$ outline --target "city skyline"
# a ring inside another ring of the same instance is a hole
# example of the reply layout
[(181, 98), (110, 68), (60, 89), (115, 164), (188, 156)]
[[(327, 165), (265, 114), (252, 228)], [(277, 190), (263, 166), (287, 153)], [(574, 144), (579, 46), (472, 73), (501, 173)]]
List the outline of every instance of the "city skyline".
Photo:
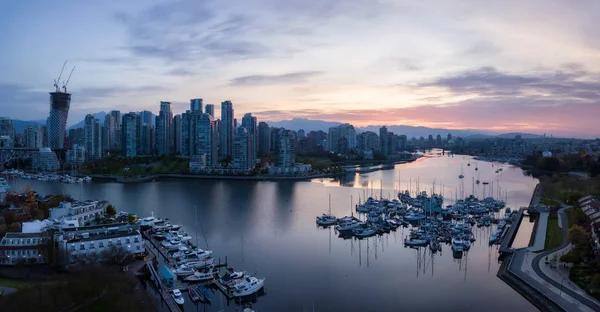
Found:
[[(7, 3), (0, 24), (6, 29), (21, 29), (19, 33), (9, 33), (0, 40), (8, 50), (0, 65), (6, 68), (6, 76), (0, 82), (0, 91), (4, 93), (3, 116), (24, 120), (40, 120), (48, 117), (48, 93), (65, 59), (77, 67), (68, 89), (73, 96), (67, 125), (73, 125), (89, 113), (119, 109), (124, 113), (149, 109), (156, 113), (157, 102), (166, 101), (173, 103), (173, 115), (183, 113), (189, 106), (189, 98), (202, 97), (207, 104), (216, 104), (214, 116), (220, 116), (220, 103), (229, 99), (236, 105), (237, 117), (249, 112), (261, 121), (275, 121), (297, 117), (350, 123), (358, 127), (370, 125), (402, 125), (512, 132), (552, 133), (558, 136), (595, 137), (599, 135), (594, 118), (600, 114), (600, 34), (594, 24), (594, 12), (600, 11), (600, 3), (589, 1), (570, 3), (558, 1), (534, 1), (508, 6), (497, 4), (436, 2), (431, 4), (350, 1), (298, 2), (252, 1), (234, 6), (226, 1), (214, 2), (181, 1), (157, 2), (135, 1), (126, 3), (78, 4), (59, 6), (43, 2), (36, 5)], [(65, 46), (66, 38), (79, 44)], [(36, 19), (39, 23), (29, 24), (28, 19)]]

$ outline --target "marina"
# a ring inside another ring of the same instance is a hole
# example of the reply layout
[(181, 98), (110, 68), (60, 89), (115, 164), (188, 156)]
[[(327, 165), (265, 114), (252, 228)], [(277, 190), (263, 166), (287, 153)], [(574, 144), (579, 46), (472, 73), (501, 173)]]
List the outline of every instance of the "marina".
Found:
[[(315, 216), (332, 215), (339, 217), (352, 216), (361, 222), (368, 221), (368, 213), (357, 213), (356, 204), (365, 202), (369, 197), (395, 199), (400, 191), (409, 190), (414, 199), (417, 194), (417, 183), (428, 195), (439, 194), (444, 196), (444, 208), (473, 193), (474, 161), (458, 156), (427, 156), (410, 163), (396, 165), (395, 170), (384, 170), (334, 179), (316, 179), (310, 182), (300, 182), (168, 180), (136, 184), (102, 183), (64, 184), (7, 177), (9, 184), (17, 189), (28, 183), (42, 196), (49, 194), (80, 194), (84, 198), (109, 199), (116, 209), (133, 212), (142, 218), (154, 214), (182, 226), (196, 246), (214, 250), (213, 256), (216, 265), (219, 258), (237, 271), (247, 270), (258, 277), (265, 278), (268, 294), (249, 299), (255, 311), (312, 311), (343, 310), (371, 310), (375, 301), (383, 307), (397, 307), (400, 300), (403, 310), (439, 310), (439, 302), (462, 309), (532, 311), (536, 308), (496, 276), (500, 266), (498, 244), (489, 245), (489, 239), (500, 223), (506, 207), (495, 213), (499, 223), (470, 227), (475, 240), (461, 258), (452, 257), (452, 244), (440, 242), (441, 252), (431, 252), (435, 244), (405, 248), (405, 239), (410, 236), (413, 225), (401, 226), (390, 232), (362, 238), (340, 239), (334, 225), (325, 228), (317, 225)], [(491, 196), (490, 187), (494, 182), (494, 198), (501, 198), (512, 211), (529, 204), (537, 181), (525, 175), (519, 168), (503, 165), (503, 171), (494, 173), (502, 165), (478, 162), (481, 181), (489, 181), (490, 185), (474, 185), (475, 197), (481, 199)], [(220, 291), (220, 280), (206, 287), (211, 297), (211, 303), (193, 302), (189, 294), (190, 285), (178, 280), (184, 300), (183, 311), (240, 311), (243, 307)], [(166, 261), (160, 250), (162, 241), (154, 240), (158, 250), (148, 241), (146, 249), (158, 255), (156, 261)], [(464, 183), (458, 179), (462, 164), (464, 168)], [(160, 297), (153, 285), (147, 291)], [(523, 218), (522, 224), (530, 225), (528, 218)], [(431, 293), (435, 293), (439, 300), (431, 300)], [(224, 275), (226, 268), (221, 266), (219, 274)], [(211, 248), (202, 241), (205, 236)], [(358, 290), (361, 296), (350, 296)], [(467, 306), (464, 299), (467, 293), (469, 298)], [(203, 285), (209, 282), (200, 282), (192, 285)], [(164, 255), (171, 255), (163, 248)], [(414, 227), (420, 229), (418, 221)]]
[[(212, 251), (203, 250), (183, 239), (188, 234), (176, 227), (178, 231), (173, 231), (173, 225), (162, 219), (155, 218), (153, 213), (151, 216), (138, 221), (143, 230), (142, 235), (150, 249), (157, 253), (146, 263), (150, 277), (160, 294), (162, 302), (165, 302), (170, 311), (181, 311), (180, 307), (184, 305), (185, 299), (181, 296), (181, 292), (187, 292), (193, 304), (205, 304), (210, 303), (210, 297), (206, 289), (214, 288), (221, 292), (228, 300), (232, 300), (238, 304), (244, 304), (250, 295), (256, 298), (258, 291), (263, 295), (264, 279), (258, 279), (244, 272), (239, 275), (243, 277), (243, 282), (232, 284), (223, 283), (223, 278), (232, 274), (232, 269), (221, 274), (219, 269), (228, 267), (227, 256), (223, 263), (220, 258), (216, 260), (211, 257)], [(175, 249), (167, 249), (165, 242), (172, 242), (178, 238), (180, 242)], [(164, 238), (165, 234), (172, 239)], [(260, 280), (260, 286), (255, 282)], [(157, 237), (163, 237), (160, 241)]]

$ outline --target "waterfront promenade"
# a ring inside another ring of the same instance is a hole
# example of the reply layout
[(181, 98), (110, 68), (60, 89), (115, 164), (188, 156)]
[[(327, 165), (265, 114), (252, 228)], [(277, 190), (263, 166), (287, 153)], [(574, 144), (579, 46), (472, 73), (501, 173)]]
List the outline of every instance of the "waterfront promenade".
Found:
[[(600, 311), (600, 304), (598, 301), (586, 294), (586, 292), (570, 281), (568, 277), (569, 272), (567, 268), (562, 268), (553, 261), (570, 250), (571, 246), (568, 242), (568, 221), (564, 212), (570, 206), (564, 206), (558, 211), (559, 221), (559, 227), (561, 227), (563, 235), (563, 243), (559, 247), (540, 253), (533, 252), (543, 250), (547, 224), (547, 216), (543, 218), (541, 214), (536, 234), (535, 244), (528, 248), (524, 248), (517, 250), (509, 261), (508, 271), (516, 276), (522, 281), (538, 292), (533, 296), (544, 297), (550, 300), (561, 309), (567, 311)], [(544, 301), (543, 297), (540, 302)]]

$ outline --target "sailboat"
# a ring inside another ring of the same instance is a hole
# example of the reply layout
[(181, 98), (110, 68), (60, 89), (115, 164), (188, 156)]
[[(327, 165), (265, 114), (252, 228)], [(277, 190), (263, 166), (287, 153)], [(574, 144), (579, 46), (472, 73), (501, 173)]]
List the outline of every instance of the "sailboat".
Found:
[(479, 178), (480, 176), (478, 171), (478, 179), (476, 180), (476, 184), (480, 185), (478, 184), (480, 184), (480, 179)]
[(317, 216), (316, 221), (317, 224), (321, 226), (328, 226), (332, 225), (337, 224), (338, 221), (336, 217), (331, 215), (331, 197), (329, 193), (329, 214), (324, 214), (320, 216)]
[(476, 162), (476, 165), (475, 170), (478, 171), (478, 166)]
[(463, 170), (463, 166), (461, 163), (461, 174), (459, 175), (459, 179), (463, 179), (464, 177)]

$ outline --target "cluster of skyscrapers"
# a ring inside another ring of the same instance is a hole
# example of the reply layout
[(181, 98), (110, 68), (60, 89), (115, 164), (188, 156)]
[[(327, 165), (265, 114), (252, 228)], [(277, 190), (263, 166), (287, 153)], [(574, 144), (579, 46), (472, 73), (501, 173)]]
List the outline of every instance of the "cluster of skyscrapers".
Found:
[(248, 172), (255, 168), (261, 156), (272, 155), (269, 171), (277, 173), (297, 172), (300, 165), (295, 163), (296, 154), (316, 155), (324, 153), (355, 154), (367, 159), (379, 154), (385, 157), (413, 146), (428, 147), (438, 147), (452, 143), (452, 136), (443, 141), (441, 136), (408, 140), (405, 135), (397, 135), (382, 126), (378, 133), (367, 131), (358, 134), (353, 126), (347, 123), (332, 127), (327, 131), (311, 131), (307, 133), (302, 129), (295, 131), (271, 127), (265, 122), (260, 122), (250, 113), (243, 115), (239, 123), (235, 117), (232, 101), (221, 102), (220, 118), (215, 117), (215, 104), (205, 104), (201, 98), (190, 99), (189, 109), (181, 114), (174, 115), (172, 104), (165, 101), (161, 102), (157, 116), (149, 111), (122, 113), (116, 109), (106, 114), (102, 120), (91, 115), (85, 117), (83, 127), (66, 130), (67, 120), (71, 98), (71, 94), (58, 90), (50, 93), (50, 113), (45, 126), (28, 126), (20, 138), (20, 143), (15, 144), (16, 133), (10, 118), (0, 118), (0, 147), (21, 146), (55, 151), (63, 164), (78, 165), (91, 161), (99, 160), (108, 155), (131, 157), (158, 155), (177, 155), (190, 158), (190, 171), (201, 172), (231, 170), (238, 172)]
[[(220, 119), (216, 118), (214, 104), (204, 104), (202, 99), (191, 99), (189, 109), (182, 114), (174, 115), (171, 102), (160, 102), (159, 112), (152, 123), (153, 114), (147, 110), (139, 113), (131, 112), (123, 115), (118, 111), (112, 111), (106, 115), (103, 122), (91, 115), (86, 116), (83, 129), (70, 129), (68, 142), (72, 143), (67, 158), (73, 163), (96, 160), (106, 155), (119, 153), (126, 157), (133, 157), (151, 155), (177, 155), (190, 158), (195, 171), (219, 169), (232, 169), (238, 171), (248, 171), (254, 168), (259, 156), (273, 154), (276, 160), (274, 167), (281, 166), (288, 168), (295, 166), (296, 133), (283, 129), (271, 129), (266, 122), (258, 123), (257, 118), (248, 113), (243, 116), (239, 125), (235, 117), (232, 101), (222, 101)], [(85, 155), (82, 160), (81, 155)]]

